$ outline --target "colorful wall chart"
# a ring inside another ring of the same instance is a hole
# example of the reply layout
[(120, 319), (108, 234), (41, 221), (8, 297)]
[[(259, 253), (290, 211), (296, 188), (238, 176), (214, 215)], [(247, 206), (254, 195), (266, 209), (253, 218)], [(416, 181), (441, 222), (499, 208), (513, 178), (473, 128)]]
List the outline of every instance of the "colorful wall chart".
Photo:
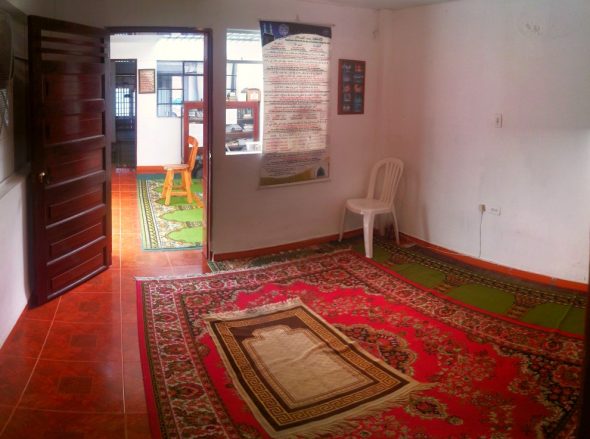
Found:
[(329, 70), (331, 35), (331, 28), (327, 27), (296, 23), (260, 21), (263, 50), (264, 97), (264, 114), (263, 149), (260, 186), (272, 186), (323, 180), (329, 178), (329, 160), (327, 138), (329, 103)]
[(338, 114), (364, 114), (365, 86), (366, 66), (364, 61), (347, 60), (341, 59), (339, 62), (339, 75), (338, 98)]

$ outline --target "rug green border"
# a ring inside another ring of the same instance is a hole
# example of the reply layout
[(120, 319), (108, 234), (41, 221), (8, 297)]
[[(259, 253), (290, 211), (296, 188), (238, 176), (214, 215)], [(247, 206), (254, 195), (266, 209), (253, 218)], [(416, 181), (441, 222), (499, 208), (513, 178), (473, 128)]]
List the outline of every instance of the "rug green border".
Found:
[[(143, 174), (137, 176), (137, 191), (140, 215), (140, 230), (142, 245), (142, 249), (146, 251), (172, 251), (195, 250), (202, 250), (202, 244), (200, 245), (177, 247), (168, 247), (160, 248), (146, 247), (146, 243), (149, 242), (157, 241), (157, 234), (156, 225), (153, 217), (154, 213), (151, 207), (147, 186), (147, 180), (152, 179), (163, 179), (163, 176), (156, 174)], [(147, 211), (151, 213), (151, 215), (146, 215)]]

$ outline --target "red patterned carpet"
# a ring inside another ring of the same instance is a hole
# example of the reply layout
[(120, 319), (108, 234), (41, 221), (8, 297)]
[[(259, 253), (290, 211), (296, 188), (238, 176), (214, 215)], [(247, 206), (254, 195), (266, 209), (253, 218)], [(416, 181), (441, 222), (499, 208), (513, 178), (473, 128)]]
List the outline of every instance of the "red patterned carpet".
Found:
[(266, 432), (240, 394), (243, 383), (235, 386), (203, 318), (213, 313), (237, 312), (297, 298), (330, 325), (371, 354), (412, 379), (432, 386), (412, 393), (399, 404), (362, 414), (354, 412), (332, 434), (322, 431), (322, 437), (370, 438), (398, 437), (441, 438), (542, 438), (565, 437), (575, 424), (575, 409), (579, 396), (579, 385), (583, 347), (579, 338), (485, 313), (450, 300), (435, 292), (419, 288), (380, 266), (352, 252), (346, 251), (265, 267), (178, 279), (148, 279), (137, 281), (143, 366), (154, 437), (226, 437), (230, 438), (287, 437), (276, 431)]

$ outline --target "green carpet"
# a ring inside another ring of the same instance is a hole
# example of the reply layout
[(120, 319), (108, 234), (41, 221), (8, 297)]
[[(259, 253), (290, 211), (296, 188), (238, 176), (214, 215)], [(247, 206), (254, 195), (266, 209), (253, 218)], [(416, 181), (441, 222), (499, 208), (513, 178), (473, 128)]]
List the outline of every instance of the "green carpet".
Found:
[[(409, 247), (398, 247), (392, 241), (376, 237), (374, 244), (374, 260), (413, 282), (444, 294), (467, 305), (528, 323), (581, 335), (584, 331), (584, 312), (586, 301), (586, 295), (578, 292), (526, 281), (467, 265), (427, 250), (416, 245)], [(255, 258), (248, 258), (208, 263), (213, 271), (259, 266), (308, 256), (312, 253), (329, 252), (346, 246), (364, 255), (363, 238), (355, 238), (341, 243), (336, 242)]]
[[(142, 242), (144, 250), (158, 250), (193, 249), (201, 248), (203, 230), (202, 225), (203, 209), (197, 207), (196, 203), (188, 204), (185, 197), (173, 196), (167, 207), (161, 197), (163, 182), (163, 176), (149, 176), (139, 175), (138, 180), (138, 194), (139, 200)], [(202, 181), (193, 179), (192, 189), (193, 193), (202, 194)], [(174, 183), (179, 186), (179, 180)]]

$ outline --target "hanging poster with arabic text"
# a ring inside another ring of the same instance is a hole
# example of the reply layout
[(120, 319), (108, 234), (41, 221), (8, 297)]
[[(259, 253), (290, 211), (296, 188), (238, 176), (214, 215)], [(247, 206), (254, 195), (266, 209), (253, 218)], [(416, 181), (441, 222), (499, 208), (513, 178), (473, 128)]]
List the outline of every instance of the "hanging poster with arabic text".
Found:
[(263, 151), (260, 181), (260, 186), (269, 186), (326, 180), (329, 176), (328, 133), (327, 129), (329, 105), (329, 75), (331, 28), (327, 27), (296, 23), (261, 21), (261, 36), (263, 48), (264, 100), (264, 112)]

